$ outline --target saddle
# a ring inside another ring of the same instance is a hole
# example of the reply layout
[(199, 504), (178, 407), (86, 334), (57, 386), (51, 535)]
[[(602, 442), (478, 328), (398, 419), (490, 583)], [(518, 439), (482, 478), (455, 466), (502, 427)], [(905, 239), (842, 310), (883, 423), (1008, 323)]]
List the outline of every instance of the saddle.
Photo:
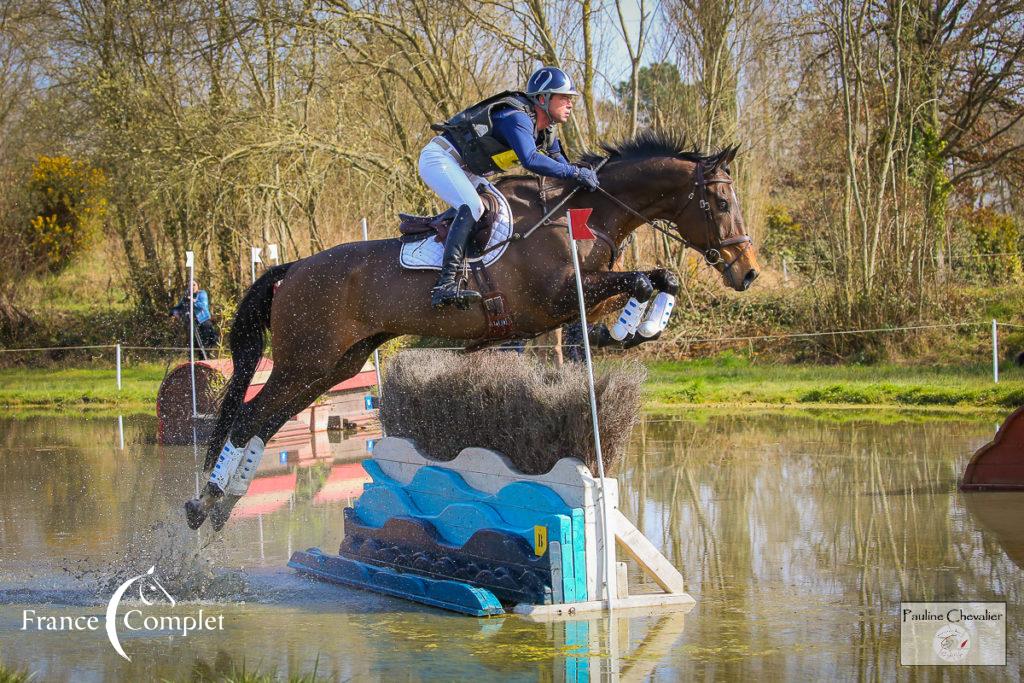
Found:
[[(401, 242), (416, 242), (433, 236), (435, 241), (442, 244), (445, 242), (451, 223), (455, 217), (457, 210), (450, 208), (443, 213), (433, 216), (422, 216), (399, 213), (400, 222), (399, 227)], [(486, 247), (495, 223), (499, 216), (500, 210), (499, 200), (488, 191), (479, 192), (485, 211), (474, 226), (467, 250), (471, 256), (480, 252)]]

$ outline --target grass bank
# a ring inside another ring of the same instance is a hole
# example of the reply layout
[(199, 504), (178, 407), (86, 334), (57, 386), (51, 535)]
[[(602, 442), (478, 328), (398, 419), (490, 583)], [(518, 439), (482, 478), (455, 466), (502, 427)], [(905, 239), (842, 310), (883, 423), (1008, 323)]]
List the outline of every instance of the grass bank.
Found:
[(165, 373), (165, 363), (147, 363), (123, 367), (122, 373), (122, 389), (117, 388), (115, 370), (110, 367), (68, 368), (0, 368), (0, 414), (24, 416), (41, 414), (98, 413), (154, 413), (157, 392)]
[[(992, 382), (991, 368), (982, 365), (930, 367), (887, 365), (804, 365), (758, 364), (738, 355), (726, 354), (706, 360), (651, 362), (644, 390), (645, 409), (657, 412), (670, 411), (685, 406), (759, 405), (772, 407), (795, 406), (802, 408), (845, 406), (944, 410), (960, 412), (982, 409), (997, 411), (1024, 405), (1024, 369), (1005, 367), (998, 384)], [(142, 363), (124, 367), (121, 391), (117, 390), (114, 373), (110, 367), (57, 369), (41, 368), (0, 368), (0, 415), (21, 416), (42, 414), (97, 413), (153, 414), (157, 391), (165, 371), (164, 363)]]
[(991, 366), (972, 366), (924, 367), (888, 365), (759, 365), (738, 356), (724, 355), (713, 359), (677, 362), (653, 362), (649, 364), (649, 376), (645, 388), (646, 407), (653, 410), (668, 410), (681, 405), (749, 404), (776, 406), (881, 406), (907, 408), (987, 409), (998, 410), (1024, 405), (1024, 371), (1015, 367), (1005, 368), (998, 384), (993, 382)]

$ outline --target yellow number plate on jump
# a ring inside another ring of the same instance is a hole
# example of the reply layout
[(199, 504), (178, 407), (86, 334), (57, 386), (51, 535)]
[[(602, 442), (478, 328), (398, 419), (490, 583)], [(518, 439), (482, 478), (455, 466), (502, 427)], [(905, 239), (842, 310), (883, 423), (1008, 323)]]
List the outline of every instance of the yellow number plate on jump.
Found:
[(535, 542), (535, 553), (537, 556), (541, 556), (546, 552), (548, 543), (547, 532), (547, 528), (544, 526), (534, 526)]

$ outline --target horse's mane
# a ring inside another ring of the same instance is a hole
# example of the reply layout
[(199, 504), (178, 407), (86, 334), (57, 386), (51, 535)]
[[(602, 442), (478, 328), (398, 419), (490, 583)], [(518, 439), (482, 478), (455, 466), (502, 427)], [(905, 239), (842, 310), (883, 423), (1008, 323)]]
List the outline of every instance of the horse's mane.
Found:
[(591, 165), (596, 164), (604, 159), (615, 160), (639, 160), (656, 157), (669, 157), (694, 162), (702, 162), (710, 168), (717, 168), (723, 160), (735, 155), (738, 145), (725, 147), (717, 152), (709, 154), (702, 151), (694, 144), (686, 133), (680, 130), (645, 129), (616, 144), (603, 143), (599, 146), (604, 153), (590, 151), (584, 154), (581, 160)]
[[(675, 158), (692, 162), (704, 162), (707, 173), (713, 173), (720, 165), (728, 173), (728, 159), (734, 157), (739, 145), (729, 145), (714, 153), (704, 153), (691, 142), (691, 138), (684, 132), (680, 130), (645, 129), (616, 144), (604, 143), (600, 145), (601, 152), (587, 151), (581, 157), (579, 162), (593, 166), (605, 159), (612, 161), (642, 160), (659, 157)], [(509, 192), (519, 188), (530, 193), (535, 193), (537, 176), (521, 173), (501, 176), (496, 182), (500, 190), (507, 196)], [(577, 185), (571, 180), (550, 179), (549, 182), (564, 190), (571, 189)]]

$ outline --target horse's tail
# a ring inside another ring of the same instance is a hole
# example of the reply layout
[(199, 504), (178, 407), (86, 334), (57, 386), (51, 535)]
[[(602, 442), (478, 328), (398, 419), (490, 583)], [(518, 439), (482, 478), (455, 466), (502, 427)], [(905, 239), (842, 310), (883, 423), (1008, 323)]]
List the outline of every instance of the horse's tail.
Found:
[(246, 391), (255, 373), (264, 348), (266, 332), (270, 324), (271, 307), (275, 285), (295, 262), (272, 266), (258, 278), (246, 292), (236, 311), (229, 335), (229, 343), (233, 365), (233, 373), (223, 394), (216, 423), (209, 440), (204, 469), (210, 470), (229, 434), (232, 425), (243, 402)]

